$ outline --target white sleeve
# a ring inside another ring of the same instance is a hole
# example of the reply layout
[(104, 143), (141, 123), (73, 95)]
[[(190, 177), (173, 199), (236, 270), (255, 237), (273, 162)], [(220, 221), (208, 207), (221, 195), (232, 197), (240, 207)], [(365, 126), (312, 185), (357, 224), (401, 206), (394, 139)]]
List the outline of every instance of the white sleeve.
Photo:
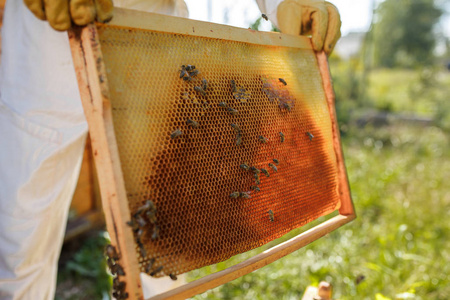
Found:
[(115, 6), (125, 8), (138, 10), (148, 12), (150, 12), (187, 18), (189, 14), (188, 11), (187, 6), (184, 0), (115, 0), (114, 3)]
[(270, 20), (274, 25), (274, 26), (278, 27), (277, 16), (277, 9), (278, 5), (284, 0), (256, 0), (256, 1), (261, 12), (267, 15)]

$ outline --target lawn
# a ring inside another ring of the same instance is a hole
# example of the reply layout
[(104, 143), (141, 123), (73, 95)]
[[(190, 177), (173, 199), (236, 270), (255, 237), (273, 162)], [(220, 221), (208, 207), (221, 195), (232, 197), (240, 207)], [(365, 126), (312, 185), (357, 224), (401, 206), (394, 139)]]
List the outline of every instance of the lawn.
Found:
[[(449, 118), (450, 73), (437, 72), (427, 76), (428, 71), (378, 70), (370, 73), (364, 102), (352, 103), (356, 100), (343, 99), (349, 89), (345, 75), (338, 70), (348, 71), (341, 65), (335, 67), (335, 88), (338, 96), (340, 115), (348, 108), (357, 111), (369, 109), (411, 114), (433, 118), (435, 125), (423, 126), (409, 122), (403, 123), (399, 121), (383, 126), (376, 127), (369, 124), (364, 127), (357, 127), (350, 113), (342, 117), (343, 136), (342, 141), (353, 199), (358, 217), (352, 222), (300, 250), (261, 269), (193, 298), (201, 299), (299, 299), (307, 286), (325, 279), (333, 284), (335, 299), (450, 299), (450, 136), (446, 122)], [(92, 260), (98, 260), (92, 247), (100, 249), (103, 244), (90, 242), (60, 267), (58, 299), (81, 299), (65, 297), (62, 292), (69, 290), (66, 285), (93, 285), (93, 299), (98, 299), (108, 285), (100, 282), (107, 281), (96, 269), (102, 269), (103, 265), (92, 266)], [(235, 257), (225, 262), (188, 273), (189, 281), (222, 269), (311, 227), (306, 226), (266, 246)], [(366, 278), (356, 285), (356, 278), (361, 275)], [(91, 260), (82, 258), (88, 252)]]

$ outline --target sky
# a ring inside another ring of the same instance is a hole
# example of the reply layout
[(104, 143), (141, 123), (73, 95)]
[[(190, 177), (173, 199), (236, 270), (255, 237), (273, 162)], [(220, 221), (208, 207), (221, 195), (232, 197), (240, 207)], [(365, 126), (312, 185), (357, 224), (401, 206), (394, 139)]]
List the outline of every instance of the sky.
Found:
[[(261, 14), (255, 0), (189, 0), (185, 0), (188, 6), (190, 18), (205, 21), (230, 25), (238, 27), (248, 28), (250, 24), (254, 22)], [(361, 31), (367, 31), (370, 25), (373, 7), (373, 2), (378, 2), (381, 0), (327, 0), (338, 7), (341, 16), (342, 24), (341, 31), (343, 36), (350, 32)], [(440, 25), (444, 30), (446, 36), (450, 37), (450, 18), (447, 14), (447, 18)], [(270, 30), (271, 26), (269, 22), (263, 22), (260, 30)], [(208, 18), (208, 10), (210, 13), (210, 18)]]

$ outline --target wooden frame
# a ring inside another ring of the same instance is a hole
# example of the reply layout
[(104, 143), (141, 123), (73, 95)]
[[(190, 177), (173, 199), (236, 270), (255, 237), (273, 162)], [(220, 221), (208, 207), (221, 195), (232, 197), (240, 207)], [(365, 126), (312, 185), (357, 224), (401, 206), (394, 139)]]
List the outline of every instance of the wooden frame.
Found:
[[(135, 253), (133, 232), (125, 224), (130, 215), (120, 163), (118, 150), (113, 128), (111, 107), (109, 99), (108, 84), (96, 27), (92, 24), (82, 28), (75, 28), (69, 32), (70, 43), (81, 96), (90, 132), (107, 227), (112, 243), (117, 249), (121, 256), (120, 262), (126, 273), (125, 278), (130, 299), (143, 299), (138, 263)], [(334, 106), (334, 97), (326, 55), (321, 52), (316, 55), (331, 116), (334, 145), (340, 178), (339, 185), (341, 204), (339, 215), (287, 241), (236, 265), (156, 296), (150, 299), (184, 299), (218, 286), (256, 270), (306, 245), (354, 219), (355, 215), (350, 195), (340, 142), (339, 131)], [(185, 19), (121, 9), (116, 9), (112, 24), (143, 29), (246, 42), (254, 44), (286, 46), (312, 49), (308, 38), (303, 37), (256, 31)]]

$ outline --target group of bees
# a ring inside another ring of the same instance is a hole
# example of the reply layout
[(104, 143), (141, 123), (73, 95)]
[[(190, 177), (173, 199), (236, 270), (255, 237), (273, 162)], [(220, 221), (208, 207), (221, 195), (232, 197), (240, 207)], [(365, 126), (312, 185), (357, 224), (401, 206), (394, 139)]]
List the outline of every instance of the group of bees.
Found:
[[(133, 229), (136, 236), (136, 242), (138, 245), (140, 250), (140, 254), (144, 259), (147, 255), (147, 253), (141, 239), (145, 229), (148, 222), (153, 225), (151, 239), (155, 240), (159, 238), (160, 229), (158, 224), (156, 215), (157, 211), (155, 204), (150, 200), (146, 200), (144, 204), (136, 210), (131, 220), (126, 223)], [(159, 266), (158, 268), (154, 268), (155, 259), (153, 258), (146, 263), (145, 272), (151, 276), (155, 276), (163, 270), (163, 266)], [(170, 279), (176, 280), (177, 278), (174, 274), (170, 274)]]
[(107, 260), (107, 264), (110, 270), (112, 275), (117, 275), (113, 280), (113, 292), (112, 294), (114, 298), (119, 300), (123, 299), (127, 299), (129, 295), (125, 290), (126, 286), (126, 282), (120, 280), (120, 276), (125, 276), (125, 273), (118, 261), (121, 258), (117, 252), (115, 247), (111, 245), (107, 245), (106, 248), (105, 253), (108, 258)]
[(234, 80), (230, 80), (231, 88), (232, 93), (235, 98), (236, 99), (243, 103), (247, 102), (247, 101), (250, 97), (251, 93), (241, 86), (237, 86), (235, 81)]
[[(239, 100), (244, 103), (248, 100), (251, 94), (243, 87), (237, 86), (235, 80), (230, 80), (231, 92), (235, 99)], [(193, 65), (182, 65), (180, 71), (180, 78), (190, 83), (199, 74), (199, 70)], [(252, 171), (255, 179), (255, 185), (250, 188), (255, 192), (261, 191), (258, 186), (260, 183), (260, 178), (259, 176), (261, 172), (268, 177), (270, 176), (269, 172), (264, 168), (259, 169), (254, 166), (250, 167), (243, 163), (241, 167), (248, 171)], [(278, 93), (271, 88), (269, 84), (265, 83), (262, 89), (271, 101), (280, 97)], [(205, 97), (208, 86), (207, 80), (203, 78), (200, 85), (195, 85), (194, 90)], [(236, 134), (235, 145), (238, 146), (242, 143), (242, 131), (238, 124), (230, 124)], [(230, 197), (235, 199), (240, 198), (249, 199), (251, 192), (242, 192), (236, 191), (230, 194)], [(218, 105), (232, 115), (237, 115), (239, 111), (231, 107), (225, 102), (220, 102)], [(174, 139), (179, 137), (184, 133), (178, 128), (169, 135)], [(199, 124), (197, 121), (189, 119), (185, 123), (194, 128), (198, 128)], [(291, 104), (280, 100), (280, 107), (284, 108), (291, 112)], [(277, 159), (273, 159), (274, 163), (269, 163), (268, 166), (276, 172), (278, 171), (276, 166), (279, 163)], [(269, 140), (262, 136), (258, 136), (259, 142), (266, 144)], [(269, 212), (269, 219), (274, 222), (274, 214), (271, 209)], [(281, 132), (279, 132), (281, 142), (285, 142), (285, 135)], [(288, 83), (282, 78), (277, 78), (285, 87)], [(312, 141), (313, 135), (309, 131), (307, 134)], [(263, 15), (263, 18), (267, 20), (267, 16)]]
[[(133, 229), (137, 236), (137, 242), (140, 248), (142, 257), (146, 257), (146, 252), (140, 240), (146, 222), (142, 215), (144, 212), (150, 222), (154, 225), (153, 229), (152, 240), (158, 239), (159, 233), (159, 228), (156, 221), (156, 208), (152, 201), (148, 200), (145, 204), (137, 210), (129, 224)], [(206, 79), (199, 79), (195, 77), (201, 72), (193, 65), (182, 65), (180, 71), (180, 79), (196, 84), (193, 89), (202, 96), (206, 95), (208, 88), (208, 83)], [(268, 177), (270, 176), (269, 170), (262, 168), (259, 169), (254, 166), (249, 167), (246, 163), (239, 166), (246, 171), (252, 172), (256, 184), (250, 187), (253, 192), (259, 192), (260, 176), (261, 173)], [(243, 87), (237, 86), (235, 80), (230, 80), (231, 92), (235, 99), (239, 100), (244, 103), (248, 100), (251, 94)], [(149, 275), (154, 276), (163, 270), (163, 266), (153, 269), (155, 259), (151, 258), (146, 267), (146, 271)], [(236, 135), (235, 144), (238, 147), (242, 142), (242, 131), (238, 124), (230, 124)], [(280, 97), (278, 93), (272, 90), (269, 85), (265, 84), (262, 89), (272, 101)], [(251, 198), (251, 191), (244, 192), (236, 191), (230, 194), (230, 197), (234, 199), (241, 198), (247, 199)], [(239, 111), (230, 106), (225, 102), (220, 102), (218, 105), (231, 115), (237, 115)], [(272, 163), (268, 163), (268, 167), (275, 172), (279, 171), (276, 165), (280, 164), (278, 160), (274, 158)], [(180, 137), (184, 133), (178, 128), (170, 134), (171, 140)], [(186, 124), (193, 128), (198, 128), (200, 124), (196, 121), (191, 119), (187, 119)], [(280, 101), (280, 107), (291, 111), (291, 104)], [(269, 210), (268, 213), (270, 221), (274, 222), (275, 218), (273, 210)], [(262, 136), (258, 136), (258, 140), (263, 144), (268, 143), (268, 139)], [(282, 144), (285, 140), (285, 136), (283, 132), (279, 132), (280, 140)], [(277, 78), (285, 87), (288, 83), (282, 78)], [(310, 132), (306, 132), (311, 141), (314, 137)], [(170, 274), (169, 277), (176, 281), (176, 275)]]
[[(265, 78), (261, 78), (263, 85), (261, 90), (265, 93), (269, 100), (272, 101), (277, 100), (280, 108), (288, 110), (290, 112), (292, 108), (292, 104), (291, 103), (292, 99), (290, 96), (288, 91), (283, 89), (274, 89), (273, 87), (274, 83), (270, 83), (273, 80)], [(278, 81), (282, 83), (285, 87), (288, 83), (282, 78), (278, 78)]]
[[(255, 192), (259, 192), (260, 190), (259, 186), (260, 182), (260, 174), (262, 173), (267, 177), (271, 176), (268, 170), (264, 168), (259, 169), (254, 166), (249, 167), (246, 163), (240, 165), (240, 169), (241, 168), (246, 171), (252, 172), (255, 180), (255, 185), (251, 186), (251, 190)], [(237, 191), (230, 194), (230, 197), (235, 199), (240, 197), (243, 198), (247, 199), (251, 198), (250, 193), (251, 192), (239, 192)], [(278, 159), (273, 158), (273, 163), (268, 163), (268, 166), (275, 172), (279, 171), (278, 170), (277, 166), (279, 163)], [(274, 214), (272, 210), (269, 210), (269, 217), (270, 221), (274, 222)], [(267, 142), (267, 139), (264, 139), (265, 142)], [(264, 138), (261, 135), (260, 138)]]
[[(194, 81), (199, 73), (199, 70), (193, 65), (182, 65), (180, 71), (179, 69), (180, 74), (180, 78), (185, 81), (190, 82)], [(208, 83), (206, 79), (202, 78), (199, 85), (194, 85), (194, 90), (203, 96), (205, 96), (208, 88)], [(183, 132), (178, 128), (170, 134), (171, 139), (175, 139), (183, 135)], [(188, 125), (194, 128), (198, 128), (200, 124), (196, 121), (189, 118), (186, 122)]]

